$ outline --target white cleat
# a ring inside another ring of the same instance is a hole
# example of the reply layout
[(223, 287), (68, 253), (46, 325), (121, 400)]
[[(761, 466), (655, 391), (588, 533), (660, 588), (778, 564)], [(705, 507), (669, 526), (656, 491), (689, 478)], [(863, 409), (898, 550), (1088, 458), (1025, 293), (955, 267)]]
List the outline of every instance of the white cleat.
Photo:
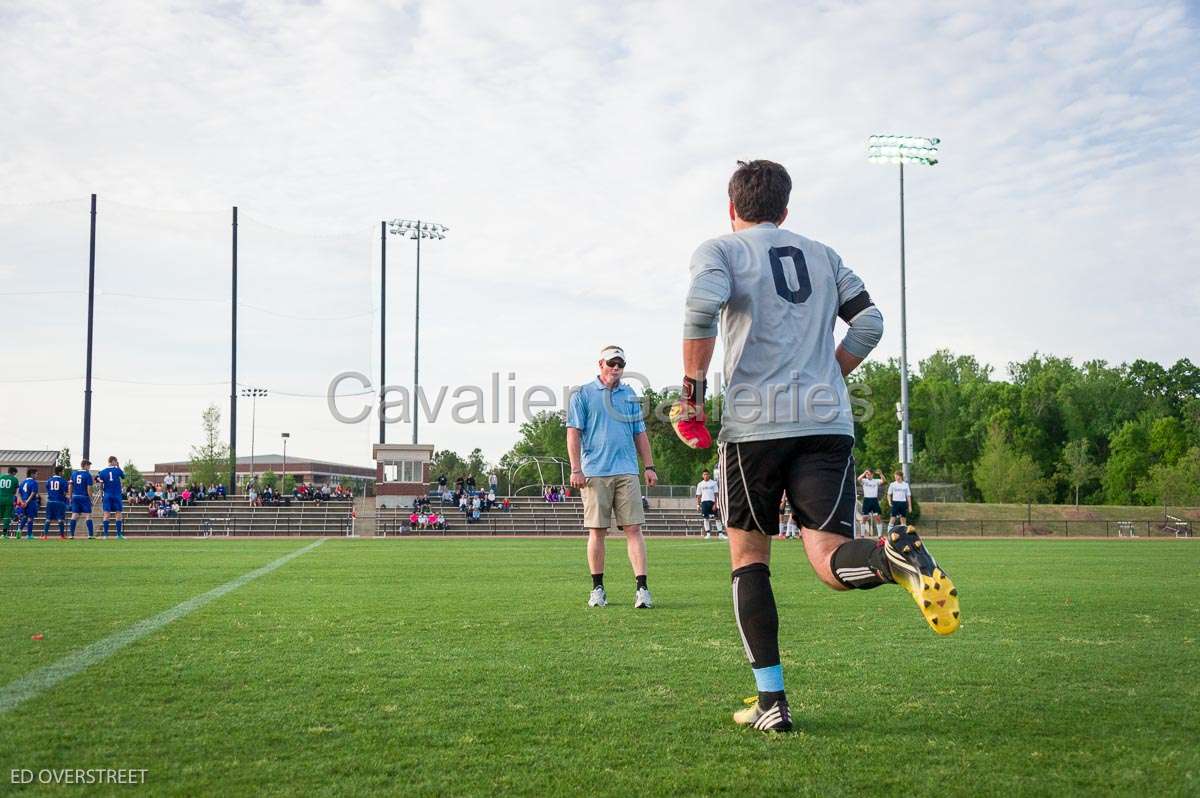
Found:
[(650, 592), (645, 588), (637, 588), (635, 595), (635, 599), (634, 608), (652, 608), (653, 604)]
[(728, 536), (723, 532), (719, 533), (718, 538), (722, 540), (727, 540)]
[(596, 586), (591, 592), (588, 603), (588, 607), (606, 607), (607, 603), (606, 594), (603, 586)]

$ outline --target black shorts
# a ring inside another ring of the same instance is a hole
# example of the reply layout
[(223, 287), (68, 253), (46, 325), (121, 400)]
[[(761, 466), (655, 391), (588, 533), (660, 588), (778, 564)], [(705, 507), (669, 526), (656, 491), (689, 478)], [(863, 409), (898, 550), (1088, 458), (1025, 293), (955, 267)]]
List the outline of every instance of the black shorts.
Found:
[(903, 517), (907, 517), (908, 511), (908, 501), (896, 501), (891, 503), (890, 508), (890, 514), (891, 518)]
[(805, 528), (853, 537), (855, 491), (854, 486), (853, 437), (846, 435), (820, 435), (735, 443), (722, 443), (719, 450), (721, 473), (721, 512), (725, 526), (775, 535), (779, 533), (778, 522), (781, 497), (786, 493), (797, 525)]
[(873, 514), (878, 515), (882, 515), (881, 506), (878, 497), (864, 497), (862, 501), (861, 512), (863, 516)]
[(700, 505), (700, 513), (703, 518), (712, 518), (715, 516), (714, 509), (715, 502), (711, 501), (703, 501)]

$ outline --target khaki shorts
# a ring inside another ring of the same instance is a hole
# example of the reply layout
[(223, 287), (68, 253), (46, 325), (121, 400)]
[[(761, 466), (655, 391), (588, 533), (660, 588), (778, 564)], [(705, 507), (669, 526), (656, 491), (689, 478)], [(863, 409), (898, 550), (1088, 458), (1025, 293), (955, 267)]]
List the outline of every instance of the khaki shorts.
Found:
[(640, 486), (637, 476), (631, 475), (615, 475), (603, 477), (587, 477), (587, 485), (581, 490), (584, 506), (584, 526), (589, 529), (608, 529), (614, 521), (619, 526), (641, 525), (645, 520), (641, 501)]

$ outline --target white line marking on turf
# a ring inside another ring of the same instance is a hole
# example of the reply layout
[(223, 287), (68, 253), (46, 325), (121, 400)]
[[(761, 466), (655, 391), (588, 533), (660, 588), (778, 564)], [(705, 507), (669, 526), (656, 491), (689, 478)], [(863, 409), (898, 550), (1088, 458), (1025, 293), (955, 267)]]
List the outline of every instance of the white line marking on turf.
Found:
[(151, 634), (170, 623), (183, 617), (234, 590), (277, 569), (322, 544), (327, 539), (321, 538), (311, 544), (285, 555), (266, 565), (183, 602), (167, 610), (93, 643), (65, 657), (57, 662), (34, 671), (0, 688), (0, 714), (7, 712), (67, 679), (108, 658), (123, 648)]

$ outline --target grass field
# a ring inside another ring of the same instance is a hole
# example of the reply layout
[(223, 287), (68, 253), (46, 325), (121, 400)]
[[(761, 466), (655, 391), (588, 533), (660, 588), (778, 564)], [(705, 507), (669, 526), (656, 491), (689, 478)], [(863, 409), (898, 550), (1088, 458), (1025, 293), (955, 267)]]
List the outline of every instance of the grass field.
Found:
[[(621, 541), (609, 542), (609, 608), (589, 611), (582, 540), (330, 540), (0, 713), (0, 792), (80, 791), (80, 787), (10, 786), (13, 768), (146, 768), (146, 784), (88, 791), (212, 795), (278, 794), (555, 795), (1006, 794), (1200, 794), (1200, 546), (1194, 541), (937, 541), (934, 551), (962, 589), (964, 626), (953, 638), (936, 638), (900, 589), (835, 594), (816, 583), (798, 544), (777, 542), (773, 568), (789, 694), (800, 733), (771, 737), (733, 727), (728, 716), (754, 688), (731, 617), (727, 555), (721, 544), (687, 540), (649, 540), (654, 610), (632, 610), (632, 578)], [(311, 541), (0, 542), (0, 708), (12, 700), (14, 682), (98, 641), (308, 545)]]

